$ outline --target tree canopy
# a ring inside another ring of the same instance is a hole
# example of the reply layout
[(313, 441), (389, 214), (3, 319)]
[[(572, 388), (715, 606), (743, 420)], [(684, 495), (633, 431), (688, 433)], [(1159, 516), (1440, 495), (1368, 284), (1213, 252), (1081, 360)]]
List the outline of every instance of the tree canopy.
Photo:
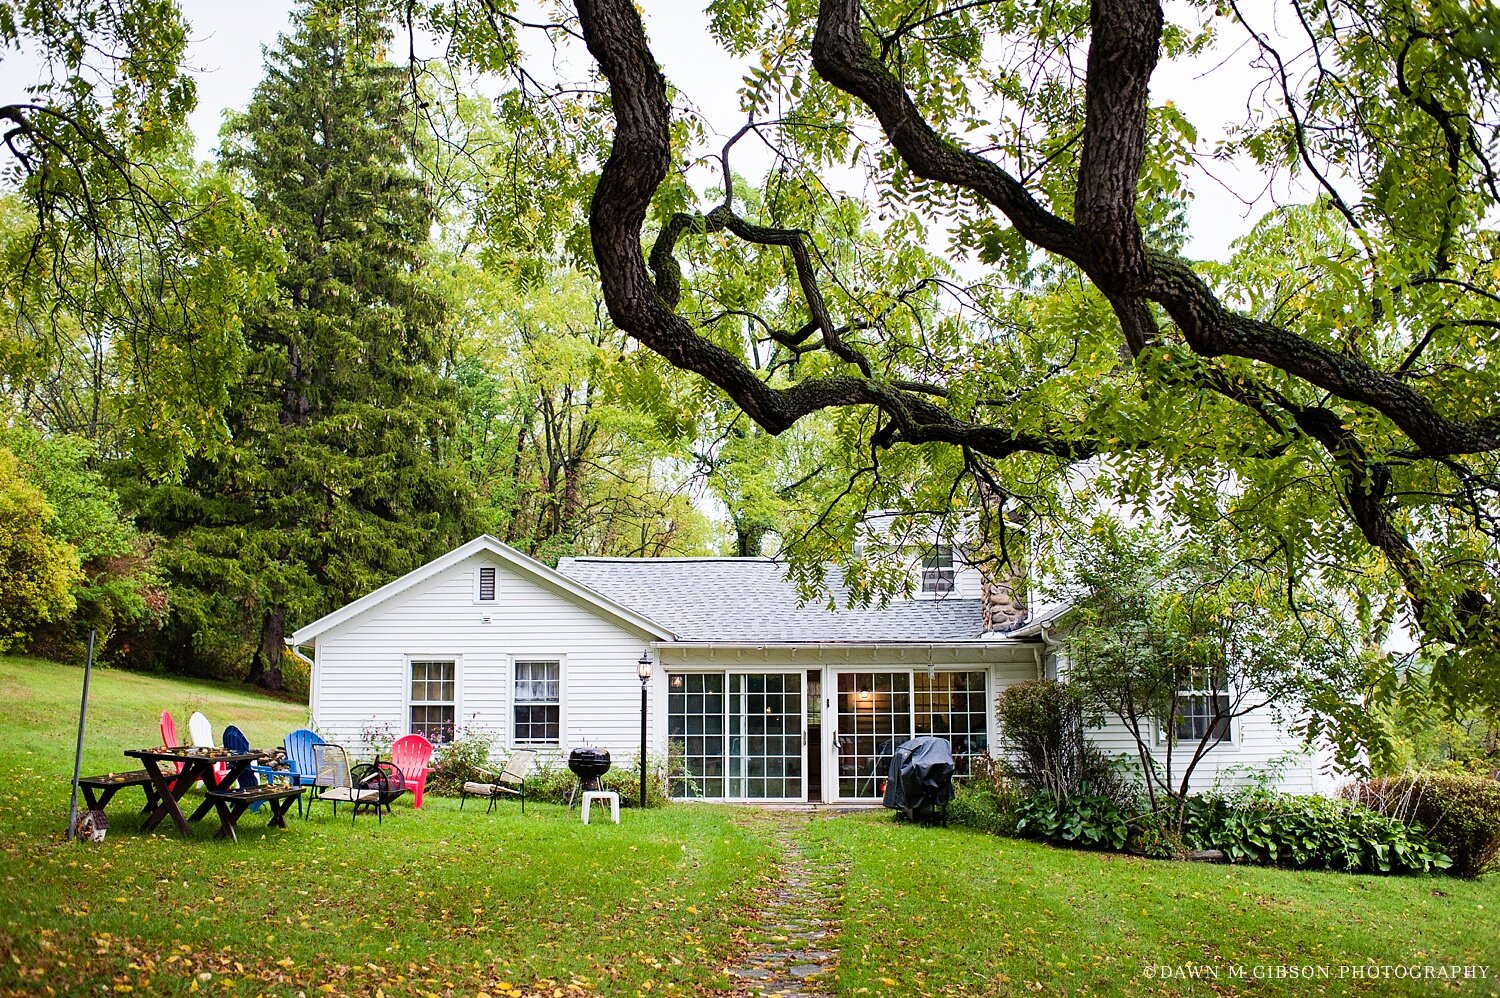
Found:
[[(495, 501), (483, 516), (548, 551), (625, 541), (572, 527), (582, 466), (634, 529), (674, 522), (667, 479), (695, 473), (727, 511), (738, 551), (784, 536), (801, 575), (815, 585), (830, 559), (869, 597), (895, 576), (861, 567), (860, 525), (873, 510), (937, 522), (981, 508), (1002, 558), (1017, 523), (1046, 520), (1044, 535), (1076, 542), (1102, 502), (1127, 506), (1178, 535), (1222, 529), (1238, 563), (1276, 567), (1293, 587), (1346, 589), (1376, 633), (1402, 618), (1431, 649), (1431, 687), (1456, 701), (1500, 703), (1500, 269), (1496, 269), (1500, 10), (1458, 0), (1285, 0), (1274, 5), (1143, 0), (940, 2), (932, 0), (710, 0), (705, 17), (722, 57), (747, 65), (727, 138), (715, 137), (693, 106), (695, 78), (668, 79), (634, 0), (553, 0), (528, 13), (509, 3), (425, 5), (345, 0), (307, 9), (401, 34), (381, 112), (357, 152), (374, 156), (401, 145), (432, 200), (448, 275), (411, 286), (448, 302), (435, 397), (464, 400), (453, 418), (470, 483)], [(191, 205), (219, 205), (200, 245), (244, 237), (195, 300), (213, 316), (204, 391), (161, 395), (152, 413), (180, 428), (155, 465), (168, 475), (233, 430), (226, 386), (270, 370), (235, 341), (285, 243), (295, 285), (305, 242), (262, 201), (240, 205), (221, 178), (181, 170), (164, 198), (137, 165), (169, 163), (193, 86), (181, 67), (185, 28), (169, 1), (39, 3), (0, 1), (0, 41), (41, 51), (51, 74), (34, 100), (2, 107), (17, 190), (44, 233), (84, 237), (12, 256), (55, 261), (80, 333), (112, 349), (145, 331), (149, 351), (120, 352), (117, 370), (143, 375), (189, 340), (193, 322), (120, 323), (123, 307), (200, 270), (207, 253), (160, 254), (155, 248)], [(1263, 216), (1218, 259), (1191, 258), (1195, 186), (1231, 162), (1264, 179)], [(1236, 113), (1221, 134), (1200, 133), (1169, 71), (1223, 61), (1235, 52), (1237, 69), (1204, 79)], [(90, 267), (122, 259), (121, 247), (152, 246), (127, 268), (107, 267), (112, 298), (78, 296)], [(302, 121), (272, 144), (289, 151), (318, 131), (318, 107), (288, 95)], [(472, 319), (485, 307), (531, 333), (476, 349), (495, 327)], [(161, 381), (106, 378), (132, 400)], [(316, 191), (303, 165), (287, 160), (274, 169)], [(527, 299), (552, 286), (567, 290), (543, 309)], [(521, 374), (522, 392), (496, 377), (499, 363)], [(118, 225), (90, 206), (124, 205)]]
[[(1287, 3), (1290, 36), (1280, 39), (1261, 13), (1236, 4), (1183, 4), (1170, 24), (1154, 0), (1059, 4), (823, 1), (817, 4), (712, 3), (716, 38), (753, 65), (742, 95), (752, 133), (775, 144), (786, 171), (816, 189), (819, 173), (841, 162), (863, 166), (898, 240), (902, 218), (951, 229), (950, 256), (979, 268), (979, 280), (946, 282), (924, 321), (901, 329), (878, 304), (931, 287), (932, 273), (868, 287), (845, 277), (822, 250), (842, 235), (745, 216), (730, 193), (703, 210), (674, 210), (679, 174), (693, 150), (674, 135), (673, 97), (630, 0), (578, 0), (578, 28), (607, 83), (615, 135), (591, 203), (590, 234), (605, 300), (616, 323), (671, 362), (711, 380), (772, 434), (828, 409), (866, 411), (856, 430), (874, 453), (941, 447), (963, 458), (930, 457), (923, 471), (952, 469), (1019, 502), (1072, 486), (1082, 462), (1104, 492), (1188, 525), (1231, 521), (1249, 555), (1282, 560), (1295, 579), (1320, 574), (1403, 596), (1419, 632), (1453, 649), (1440, 678), (1462, 696), (1500, 697), (1496, 540), (1500, 538), (1500, 378), (1494, 349), (1500, 321), (1493, 221), (1500, 193), (1496, 162), (1496, 7), (1453, 2)], [(780, 295), (801, 323), (765, 323), (765, 339), (815, 345), (819, 360), (768, 378), (683, 293), (702, 277), (680, 263), (680, 246), (716, 232), (793, 261)], [(1308, 192), (1275, 209), (1223, 262), (1190, 261), (1180, 254), (1188, 170), (1233, 153)], [(1220, 148), (1202, 148), (1187, 118), (1151, 82), (1163, 61), (1187, 57), (1221, 36), (1254, 48), (1262, 75), (1241, 93), (1250, 117)], [(961, 314), (961, 335), (930, 336), (932, 314)]]

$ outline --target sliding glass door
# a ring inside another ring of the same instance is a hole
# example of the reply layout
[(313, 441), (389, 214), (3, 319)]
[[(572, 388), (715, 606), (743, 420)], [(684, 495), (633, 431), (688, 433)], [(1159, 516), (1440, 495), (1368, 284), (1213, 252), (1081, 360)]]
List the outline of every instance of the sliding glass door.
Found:
[(681, 753), (683, 772), (672, 779), (672, 796), (740, 800), (804, 800), (805, 794), (806, 747), (804, 736), (806, 716), (803, 675), (795, 673), (670, 674), (669, 678), (668, 717), (669, 742)]

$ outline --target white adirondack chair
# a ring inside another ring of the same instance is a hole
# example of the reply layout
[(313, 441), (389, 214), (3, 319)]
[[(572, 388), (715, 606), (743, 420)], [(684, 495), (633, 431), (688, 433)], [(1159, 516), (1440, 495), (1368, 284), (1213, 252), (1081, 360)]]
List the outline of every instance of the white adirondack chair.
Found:
[[(195, 747), (214, 747), (213, 726), (202, 712), (194, 711), (189, 720), (189, 730), (191, 745)], [(214, 768), (215, 777), (221, 781), (227, 771), (227, 766), (222, 763), (215, 763)]]

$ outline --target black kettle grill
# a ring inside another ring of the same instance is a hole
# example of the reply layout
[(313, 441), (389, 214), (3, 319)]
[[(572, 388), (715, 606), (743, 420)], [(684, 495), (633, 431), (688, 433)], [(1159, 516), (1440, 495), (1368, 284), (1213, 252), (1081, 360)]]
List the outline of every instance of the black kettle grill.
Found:
[(570, 809), (585, 791), (603, 791), (602, 776), (611, 769), (611, 757), (607, 750), (590, 747), (581, 747), (571, 751), (568, 758), (568, 767), (579, 780), (569, 797)]

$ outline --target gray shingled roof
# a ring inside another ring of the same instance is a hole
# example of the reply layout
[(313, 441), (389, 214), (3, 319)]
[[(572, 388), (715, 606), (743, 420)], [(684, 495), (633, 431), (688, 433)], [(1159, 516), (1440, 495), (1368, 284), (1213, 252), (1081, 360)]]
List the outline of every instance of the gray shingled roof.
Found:
[(833, 585), (839, 609), (830, 611), (823, 599), (804, 605), (795, 585), (786, 576), (784, 565), (765, 558), (565, 558), (558, 564), (558, 572), (664, 625), (685, 641), (761, 642), (765, 643), (976, 640), (982, 638), (982, 613), (980, 600), (951, 597), (898, 602), (865, 608), (846, 607), (847, 593)]

